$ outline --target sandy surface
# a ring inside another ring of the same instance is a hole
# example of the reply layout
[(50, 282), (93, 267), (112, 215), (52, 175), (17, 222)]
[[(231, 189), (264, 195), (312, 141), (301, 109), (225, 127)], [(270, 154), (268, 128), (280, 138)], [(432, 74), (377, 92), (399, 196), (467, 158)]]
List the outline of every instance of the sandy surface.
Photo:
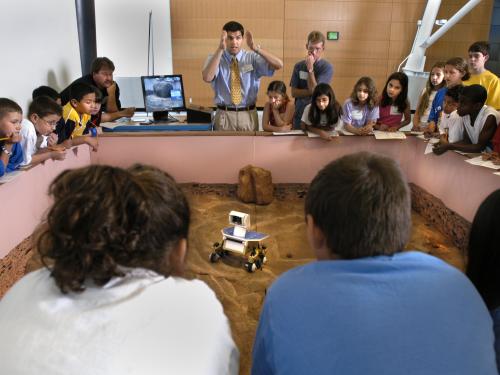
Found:
[[(275, 192), (276, 198), (269, 206), (258, 206), (239, 202), (235, 197), (236, 187), (231, 185), (186, 185), (184, 189), (191, 204), (192, 216), (187, 264), (187, 276), (204, 280), (215, 292), (221, 302), (230, 321), (234, 339), (240, 350), (240, 374), (249, 374), (251, 365), (251, 349), (262, 303), (266, 290), (276, 277), (293, 267), (313, 261), (315, 257), (306, 240), (303, 209), (305, 190), (305, 185), (279, 186)], [(221, 240), (221, 229), (228, 226), (228, 214), (231, 209), (251, 214), (252, 230), (269, 234), (270, 238), (266, 240), (268, 261), (263, 269), (251, 274), (244, 270), (241, 257), (234, 256), (214, 264), (208, 262), (213, 242)], [(422, 217), (413, 213), (413, 232), (407, 248), (421, 250), (436, 256), (461, 269), (464, 264), (461, 254), (451, 241), (435, 231)], [(26, 261), (33, 253), (29, 237), (0, 262), (0, 296), (24, 273)], [(28, 270), (39, 268), (39, 263), (34, 259), (28, 262)]]

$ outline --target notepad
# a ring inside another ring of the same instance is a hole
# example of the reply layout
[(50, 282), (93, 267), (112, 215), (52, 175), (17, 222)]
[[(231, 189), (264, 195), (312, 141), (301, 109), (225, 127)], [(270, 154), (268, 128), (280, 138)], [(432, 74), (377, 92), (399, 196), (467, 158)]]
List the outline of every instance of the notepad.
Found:
[[(123, 126), (123, 123), (113, 122), (104, 122), (100, 124), (101, 127), (109, 129), (113, 129), (119, 126)], [(133, 125), (137, 125), (135, 124), (130, 124)]]
[(379, 140), (396, 139), (406, 139), (406, 135), (402, 132), (398, 131), (394, 132), (388, 132), (384, 131), (374, 130), (373, 132), (375, 136), (375, 139)]
[(16, 178), (21, 174), (23, 173), (23, 171), (17, 170), (15, 171), (14, 171), (6, 173), (1, 177), (0, 178), (0, 184), (8, 183)]
[[(319, 138), (320, 136), (312, 132), (308, 131), (307, 134), (308, 137), (313, 138)], [(339, 133), (335, 130), (333, 130), (329, 132), (329, 135), (332, 137), (338, 137), (339, 135)]]
[(434, 148), (432, 144), (431, 143), (427, 143), (426, 147), (424, 151), (424, 154), (429, 154), (433, 153), (433, 148)]
[(489, 160), (482, 160), (482, 156), (480, 156), (473, 158), (469, 159), (465, 159), (465, 162), (470, 163), (468, 164), (476, 165), (480, 166), (497, 170), (500, 169), (500, 165), (496, 165), (492, 162)]
[(282, 132), (273, 132), (273, 135), (280, 135), (278, 136), (285, 135), (305, 135), (303, 130), (290, 130), (292, 131)]
[(350, 136), (356, 135), (355, 134), (348, 131), (344, 129), (343, 129), (341, 131), (340, 129), (340, 133), (343, 135)]

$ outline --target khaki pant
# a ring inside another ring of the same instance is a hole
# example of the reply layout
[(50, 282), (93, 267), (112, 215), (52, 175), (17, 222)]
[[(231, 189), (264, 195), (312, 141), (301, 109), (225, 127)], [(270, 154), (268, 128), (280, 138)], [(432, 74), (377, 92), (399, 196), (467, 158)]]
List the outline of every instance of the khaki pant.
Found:
[(257, 111), (255, 109), (248, 111), (228, 111), (217, 109), (214, 120), (214, 129), (222, 131), (257, 131), (259, 128)]

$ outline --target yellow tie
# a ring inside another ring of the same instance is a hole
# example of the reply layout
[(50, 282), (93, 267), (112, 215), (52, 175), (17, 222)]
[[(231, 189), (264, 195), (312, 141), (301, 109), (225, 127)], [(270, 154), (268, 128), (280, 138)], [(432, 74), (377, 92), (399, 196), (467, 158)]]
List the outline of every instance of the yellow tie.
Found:
[(234, 56), (231, 63), (230, 87), (231, 97), (232, 102), (236, 105), (240, 104), (242, 100), (241, 85), (241, 80), (240, 78), (238, 62)]

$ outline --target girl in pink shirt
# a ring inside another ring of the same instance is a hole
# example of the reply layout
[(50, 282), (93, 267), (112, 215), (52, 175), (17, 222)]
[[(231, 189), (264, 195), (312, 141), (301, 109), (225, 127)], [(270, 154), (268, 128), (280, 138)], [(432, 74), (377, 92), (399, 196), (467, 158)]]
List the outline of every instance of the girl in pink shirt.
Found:
[(406, 74), (401, 72), (395, 72), (390, 75), (383, 90), (379, 105), (379, 118), (375, 127), (376, 130), (391, 131), (396, 131), (410, 123), (411, 119), (410, 105), (407, 99), (408, 89), (408, 78)]

